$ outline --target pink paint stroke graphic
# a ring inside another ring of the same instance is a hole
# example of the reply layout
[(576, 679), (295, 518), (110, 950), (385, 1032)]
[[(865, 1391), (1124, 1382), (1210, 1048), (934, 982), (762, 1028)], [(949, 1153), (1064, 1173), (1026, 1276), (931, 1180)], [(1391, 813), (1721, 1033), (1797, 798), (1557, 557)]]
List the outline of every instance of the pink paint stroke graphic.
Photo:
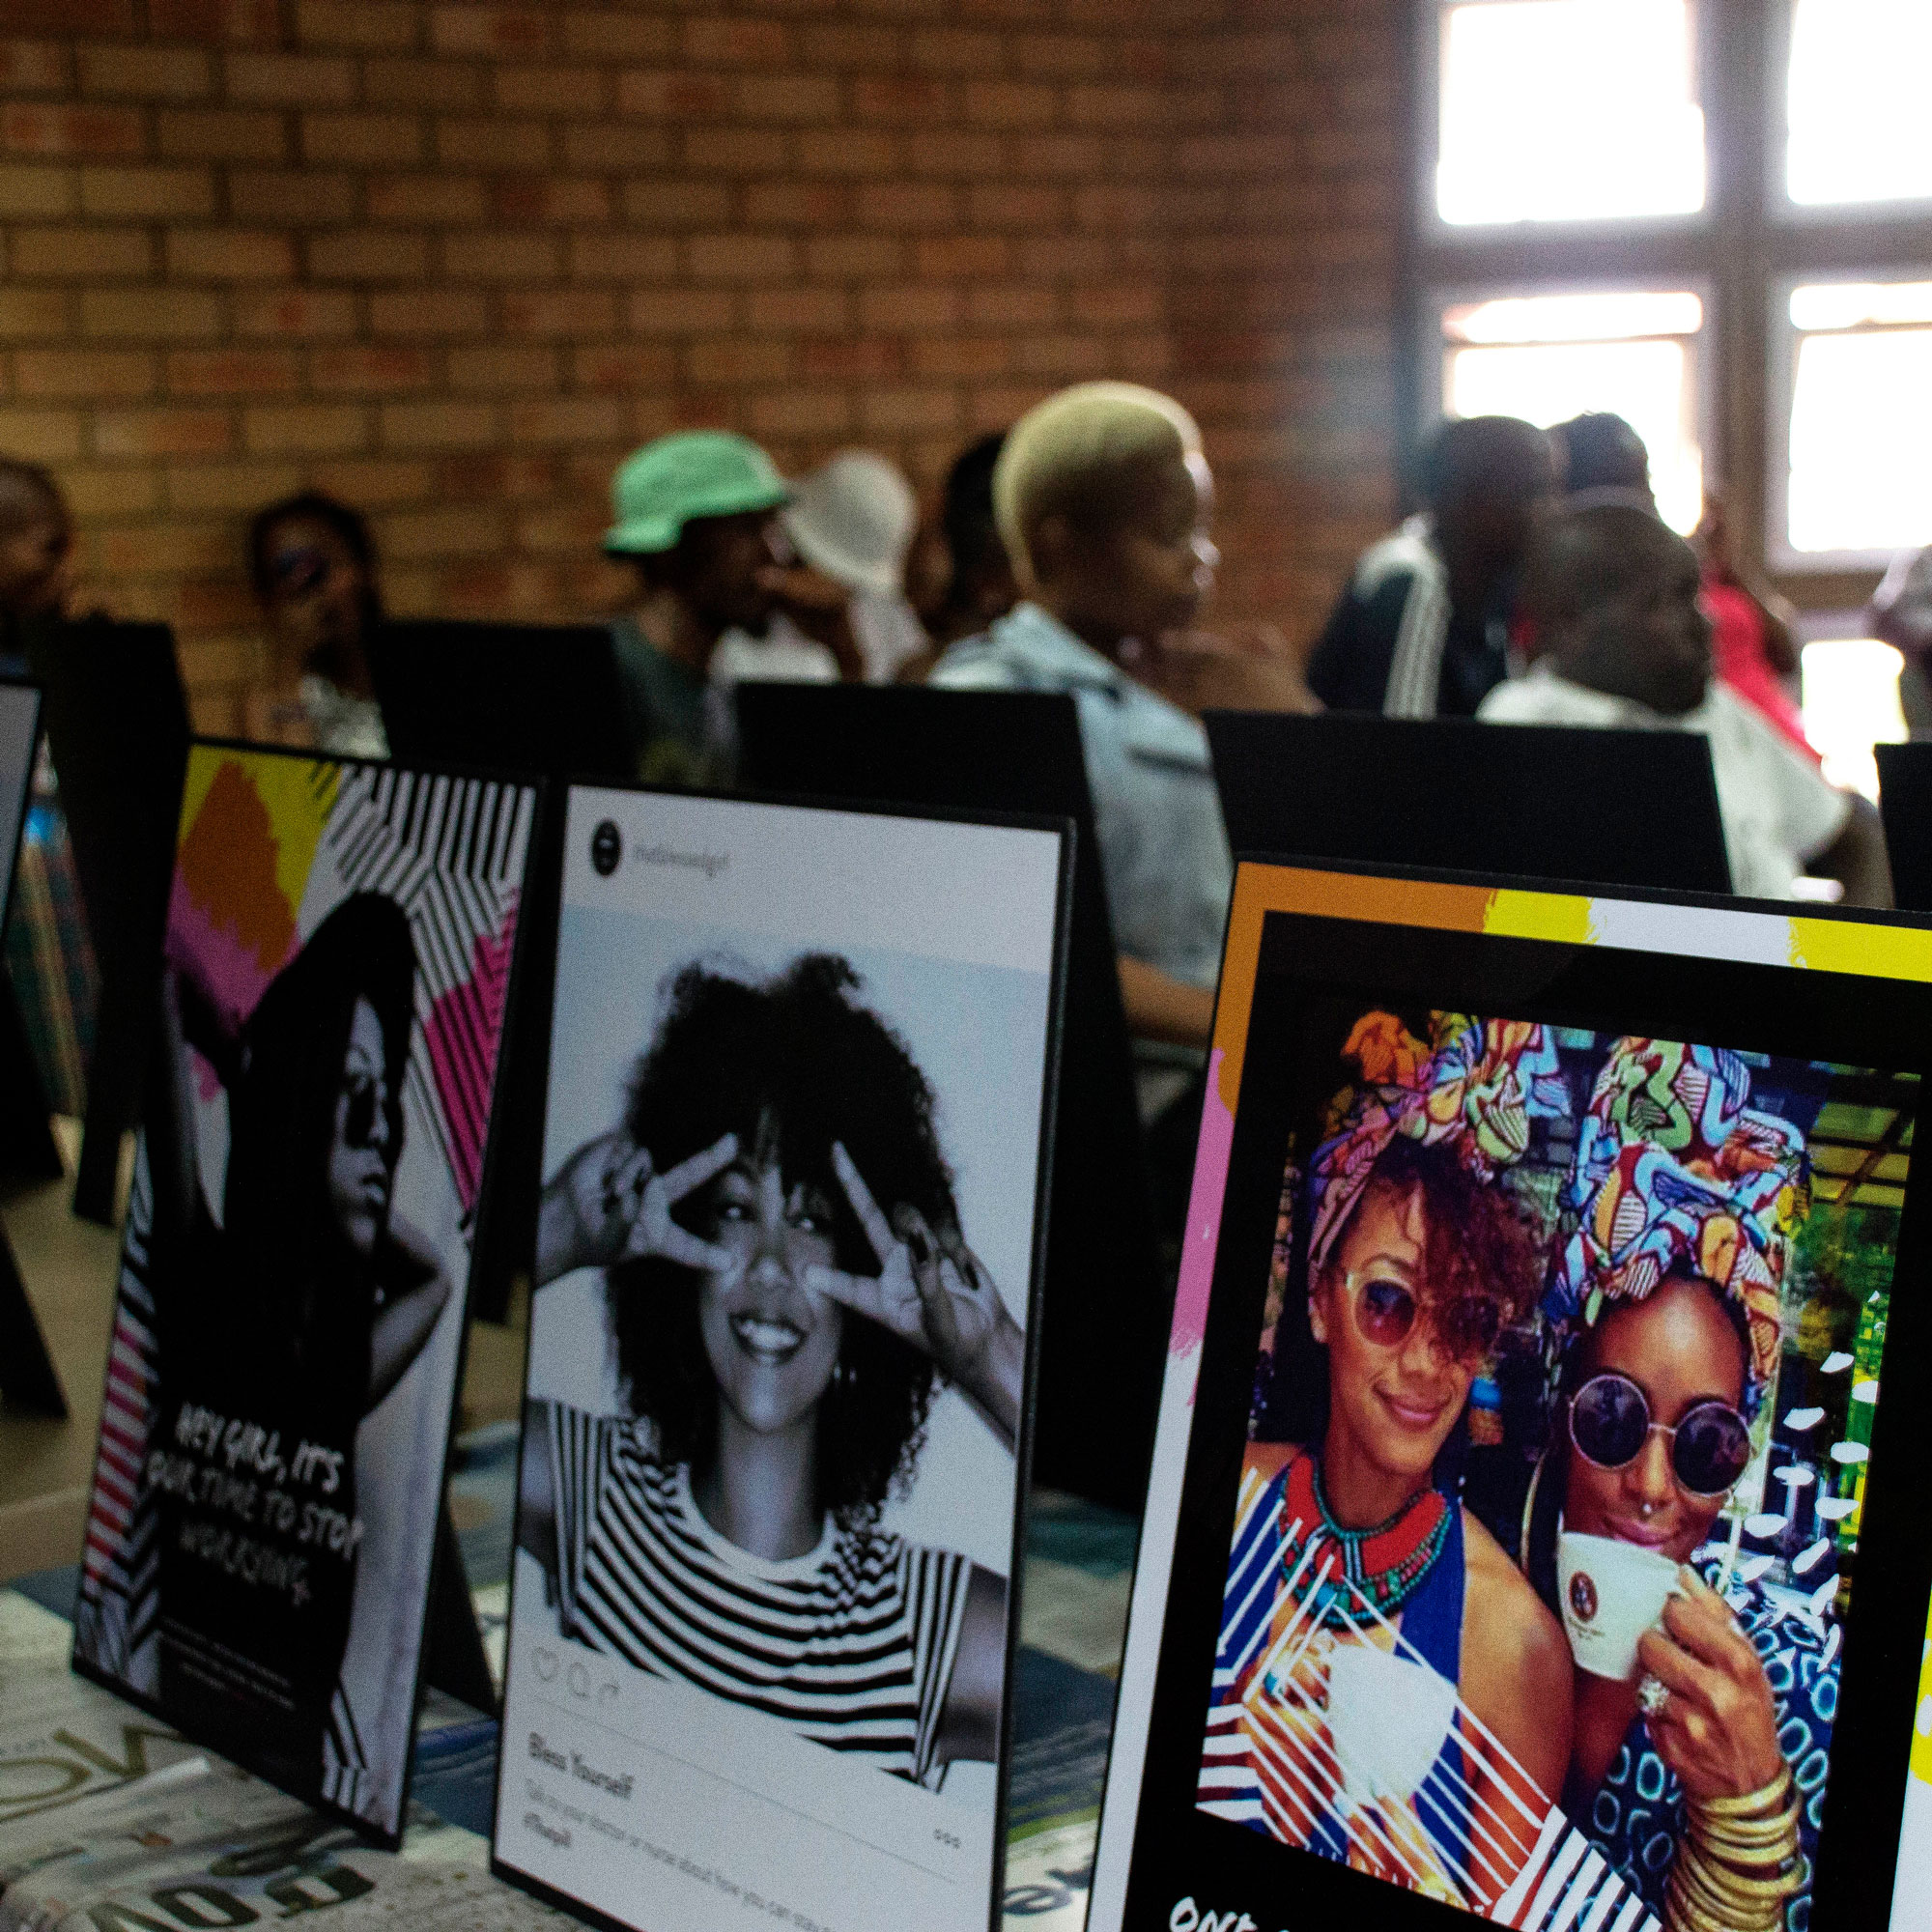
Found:
[[(298, 952), (299, 943), (293, 939), (281, 958), (266, 965), (230, 921), (222, 920), (193, 896), (179, 871), (173, 881), (165, 938), (165, 959), (185, 980), (191, 980), (230, 1039), (236, 1038), (273, 978)], [(221, 1086), (213, 1068), (197, 1053), (191, 1061), (201, 1099), (212, 1100)]]
[(479, 1188), (494, 1078), (499, 1051), (518, 913), (513, 905), (497, 934), (480, 934), (473, 943), (471, 977), (433, 1002), (424, 1030), (430, 1066), (448, 1124), (454, 1181), (466, 1214), (473, 1209)]
[(1169, 1348), (1170, 1356), (1182, 1356), (1199, 1349), (1204, 1337), (1232, 1145), (1234, 1118), (1220, 1096), (1220, 1076), (1223, 1049), (1215, 1048), (1210, 1057), (1200, 1139), (1185, 1225), (1185, 1237)]

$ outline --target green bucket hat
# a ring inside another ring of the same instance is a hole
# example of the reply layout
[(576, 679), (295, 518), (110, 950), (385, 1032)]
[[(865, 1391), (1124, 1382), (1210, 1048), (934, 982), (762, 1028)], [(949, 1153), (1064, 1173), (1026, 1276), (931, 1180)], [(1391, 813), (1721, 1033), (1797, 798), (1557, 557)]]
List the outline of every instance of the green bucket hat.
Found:
[(611, 487), (613, 524), (603, 539), (606, 552), (619, 554), (657, 554), (672, 549), (690, 520), (777, 509), (788, 499), (786, 486), (767, 454), (750, 440), (724, 431), (695, 431), (664, 436), (635, 452), (617, 468)]

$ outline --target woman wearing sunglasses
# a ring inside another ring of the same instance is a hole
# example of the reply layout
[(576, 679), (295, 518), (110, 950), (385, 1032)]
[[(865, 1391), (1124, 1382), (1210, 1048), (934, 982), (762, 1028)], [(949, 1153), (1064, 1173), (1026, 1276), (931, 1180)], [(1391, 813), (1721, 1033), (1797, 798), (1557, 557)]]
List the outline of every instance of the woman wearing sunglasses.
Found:
[[(1559, 1625), (1460, 1500), (1454, 1471), (1467, 1397), (1502, 1328), (1530, 1311), (1543, 1271), (1538, 1240), (1504, 1178), (1528, 1150), (1533, 1122), (1568, 1111), (1554, 1050), (1543, 1028), (1435, 1014), (1432, 1046), (1380, 1011), (1358, 1021), (1344, 1051), (1363, 1077), (1335, 1101), (1294, 1211), (1294, 1253), (1305, 1258), (1306, 1302), (1290, 1290), (1275, 1323), (1257, 1433), (1293, 1438), (1253, 1441), (1245, 1460), (1198, 1800), (1212, 1812), (1447, 1902), (1481, 1909), (1496, 1900), (1519, 1869), (1567, 1766), (1571, 1666)], [(1388, 1767), (1385, 1740), (1423, 1708), (1436, 1711), (1399, 1776)]]
[(1804, 1924), (1837, 1683), (1835, 1648), (1821, 1629), (1774, 1607), (1758, 1585), (1736, 1582), (1721, 1556), (1692, 1566), (1753, 1455), (1750, 1427), (1776, 1379), (1780, 1290), (1793, 1237), (1808, 1205), (1804, 1139), (1788, 1122), (1748, 1108), (1749, 1069), (1735, 1054), (1646, 1038), (1619, 1039), (1595, 1084), (1565, 1202), (1581, 1219), (1558, 1264), (1544, 1309), (1561, 1345), (1561, 1408), (1525, 1517), (1524, 1567), (1548, 1601), (1556, 1602), (1556, 1543), (1563, 1533), (1615, 1540), (1679, 1562), (1681, 1590), (1639, 1642), (1637, 1672), (1622, 1682), (1578, 1669), (1566, 1810), (1673, 1932), (1757, 1932)]

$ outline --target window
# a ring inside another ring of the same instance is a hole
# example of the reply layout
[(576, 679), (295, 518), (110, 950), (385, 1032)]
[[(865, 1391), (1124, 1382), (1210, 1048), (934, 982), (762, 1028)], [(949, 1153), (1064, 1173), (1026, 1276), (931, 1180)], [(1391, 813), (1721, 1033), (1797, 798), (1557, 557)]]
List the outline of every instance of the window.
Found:
[(1805, 734), (1822, 757), (1825, 776), (1833, 783), (1859, 790), (1875, 801), (1880, 786), (1873, 746), (1880, 742), (1902, 742), (1909, 736), (1900, 701), (1899, 679), (1904, 658), (1892, 645), (1854, 635), (1820, 639), (1802, 647), (1803, 712)]
[(1694, 84), (1690, 11), (1688, 0), (1463, 0), (1440, 8), (1440, 155), (1437, 169), (1437, 209), (1442, 220), (1452, 224), (1572, 221), (1695, 213), (1705, 202), (1704, 127)]
[(1932, 63), (1932, 0), (1412, 0), (1417, 24), (1412, 220), (1405, 265), (1414, 435), (1443, 412), (1505, 411), (1546, 424), (1593, 409), (1624, 414), (1647, 442), (1661, 510), (1680, 529), (1693, 526), (1704, 491), (1723, 497), (1734, 561), (1747, 578), (1791, 601), (1813, 639), (1804, 700), (1838, 767), (1865, 777), (1870, 744), (1896, 729), (1896, 684), (1854, 619), (1892, 554), (1932, 541), (1932, 137), (1925, 135), (1923, 99)]
[(1925, 80), (1932, 68), (1932, 9), (1922, 0), (1798, 0), (1793, 10), (1787, 89), (1786, 194), (1799, 207), (1824, 207), (1932, 197), (1932, 147), (1924, 128)]
[(1441, 408), (1452, 415), (1513, 414), (1546, 427), (1590, 411), (1614, 411), (1634, 427), (1651, 453), (1652, 483), (1664, 520), (1688, 534), (1702, 508), (1702, 436), (1697, 371), (1705, 303), (1696, 292), (1643, 290), (1505, 296), (1446, 305), (1441, 312)]
[(1785, 303), (1791, 372), (1788, 397), (1779, 396), (1788, 425), (1782, 556), (1881, 566), (1897, 551), (1932, 543), (1932, 468), (1924, 455), (1932, 445), (1932, 280), (1916, 282), (1806, 284), (1791, 289)]

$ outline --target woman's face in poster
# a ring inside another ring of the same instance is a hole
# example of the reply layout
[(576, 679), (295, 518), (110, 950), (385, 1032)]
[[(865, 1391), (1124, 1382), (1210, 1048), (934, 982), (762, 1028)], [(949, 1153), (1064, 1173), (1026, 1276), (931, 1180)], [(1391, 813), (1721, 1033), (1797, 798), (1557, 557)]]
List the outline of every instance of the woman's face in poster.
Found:
[(844, 1314), (838, 1304), (803, 1287), (809, 1267), (837, 1264), (830, 1203), (818, 1187), (784, 1178), (775, 1153), (758, 1152), (731, 1164), (711, 1186), (705, 1236), (733, 1256), (731, 1267), (702, 1275), (698, 1301), (699, 1326), (722, 1399), (744, 1425), (759, 1433), (779, 1432), (810, 1414), (824, 1396), (838, 1362)]
[[(1742, 1401), (1745, 1376), (1744, 1345), (1714, 1293), (1700, 1282), (1672, 1277), (1642, 1302), (1619, 1304), (1604, 1315), (1585, 1340), (1581, 1378), (1615, 1370), (1643, 1389), (1654, 1425), (1673, 1428), (1695, 1404), (1714, 1400), (1736, 1406)], [(1635, 1460), (1619, 1470), (1599, 1468), (1571, 1449), (1563, 1520), (1568, 1529), (1640, 1545), (1683, 1562), (1706, 1540), (1725, 1498), (1691, 1494), (1681, 1487), (1672, 1468), (1670, 1438), (1654, 1426)]]
[(392, 1183), (389, 1156), (389, 1099), (383, 1031), (379, 1016), (369, 1001), (358, 997), (353, 1014), (341, 1083), (337, 1091), (327, 1171), (327, 1188), (331, 1213), (348, 1245), (361, 1258), (371, 1258), (387, 1220)]
[[(1426, 1261), (1428, 1228), (1423, 1193), (1416, 1187), (1398, 1188), (1378, 1180), (1368, 1186), (1310, 1295), (1310, 1316), (1315, 1339), (1328, 1350), (1331, 1428), (1339, 1423), (1372, 1465), (1419, 1485), (1429, 1481), (1436, 1456), (1466, 1401), (1476, 1365), (1457, 1359), (1444, 1348), (1430, 1311)], [(1390, 1298), (1400, 1292), (1416, 1303), (1415, 1319), (1401, 1342), (1384, 1346), (1369, 1338), (1358, 1317), (1363, 1296)]]

